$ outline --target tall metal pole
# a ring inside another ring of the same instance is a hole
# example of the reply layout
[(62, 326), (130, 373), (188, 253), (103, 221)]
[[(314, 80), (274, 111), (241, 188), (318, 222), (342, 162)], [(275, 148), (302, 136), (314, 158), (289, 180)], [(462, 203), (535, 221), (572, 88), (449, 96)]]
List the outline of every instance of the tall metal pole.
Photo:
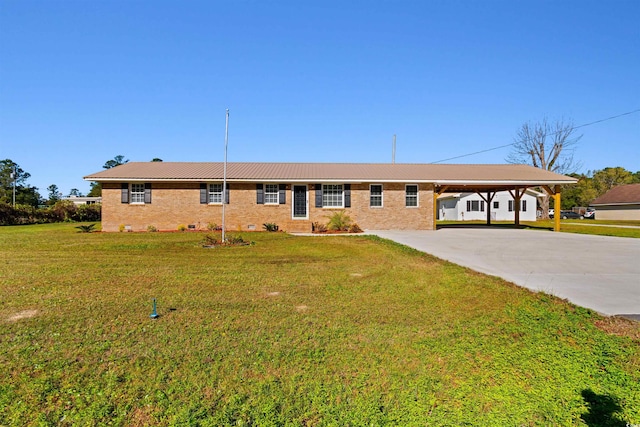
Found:
[(223, 184), (222, 207), (222, 242), (225, 243), (225, 231), (226, 227), (225, 218), (225, 207), (227, 200), (227, 163), (228, 137), (229, 113), (229, 109), (226, 109), (225, 141), (224, 157), (223, 172)]
[(392, 154), (392, 164), (395, 164), (396, 145), (396, 136), (394, 133), (393, 137)]

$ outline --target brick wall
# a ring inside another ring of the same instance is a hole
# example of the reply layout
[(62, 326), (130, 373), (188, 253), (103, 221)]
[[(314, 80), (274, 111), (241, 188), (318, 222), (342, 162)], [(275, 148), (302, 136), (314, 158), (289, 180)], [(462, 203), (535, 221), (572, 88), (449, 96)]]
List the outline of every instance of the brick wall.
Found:
[[(180, 225), (194, 225), (198, 229), (206, 229), (209, 223), (222, 224), (222, 205), (200, 204), (200, 183), (152, 183), (152, 204), (121, 204), (121, 188), (119, 183), (103, 183), (102, 198), (102, 230), (109, 232), (119, 231), (121, 226), (126, 226), (133, 231), (145, 231), (150, 224), (160, 230), (177, 230)], [(419, 184), (418, 207), (405, 208), (405, 184), (383, 184), (383, 208), (369, 208), (369, 183), (351, 184), (351, 207), (344, 210), (362, 229), (433, 229), (433, 186), (428, 184)], [(269, 222), (275, 223), (283, 230), (294, 232), (310, 232), (312, 222), (328, 223), (328, 216), (338, 209), (315, 208), (315, 184), (308, 184), (308, 219), (298, 220), (292, 219), (292, 185), (287, 184), (286, 203), (275, 205), (260, 205), (256, 203), (256, 183), (230, 183), (230, 203), (225, 206), (226, 230), (263, 230), (262, 224)]]

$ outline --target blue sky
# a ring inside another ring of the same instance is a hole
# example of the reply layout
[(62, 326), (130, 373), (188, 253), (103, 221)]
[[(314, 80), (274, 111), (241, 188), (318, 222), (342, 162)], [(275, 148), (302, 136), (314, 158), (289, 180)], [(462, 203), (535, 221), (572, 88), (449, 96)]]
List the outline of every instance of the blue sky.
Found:
[[(148, 161), (157, 156), (166, 161), (223, 161), (225, 109), (230, 108), (229, 161), (354, 162), (391, 162), (392, 135), (397, 134), (396, 162), (429, 163), (510, 143), (523, 122), (565, 117), (578, 125), (640, 109), (640, 0), (588, 1), (374, 1), (143, 1), (60, 1), (0, 0), (0, 159), (10, 158), (32, 175), (29, 181), (46, 197), (46, 187), (55, 183), (65, 195), (72, 188), (89, 191), (81, 176), (101, 170), (104, 163), (120, 153), (132, 161)], [(579, 129), (583, 136), (575, 155), (583, 164), (581, 172), (613, 166), (640, 171), (640, 112)], [(505, 163), (509, 147), (455, 160), (450, 163)]]

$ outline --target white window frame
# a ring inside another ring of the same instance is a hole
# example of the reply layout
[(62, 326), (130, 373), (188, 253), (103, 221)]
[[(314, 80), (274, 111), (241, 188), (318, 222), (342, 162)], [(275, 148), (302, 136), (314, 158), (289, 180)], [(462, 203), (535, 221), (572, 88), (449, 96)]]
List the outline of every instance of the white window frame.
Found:
[[(344, 208), (344, 184), (322, 184), (322, 207), (331, 209)], [(332, 203), (330, 204), (327, 203), (330, 195)], [(331, 192), (327, 191), (327, 187), (332, 187)], [(340, 204), (334, 204), (338, 202)]]
[(264, 184), (264, 205), (272, 205), (279, 204), (279, 184)]
[(130, 186), (130, 204), (145, 204), (145, 183), (132, 183)]
[[(416, 184), (406, 184), (405, 187), (405, 207), (408, 208), (418, 208), (419, 206), (419, 186)], [(411, 194), (412, 195), (409, 195), (408, 190), (409, 187), (415, 187), (416, 191), (415, 195)], [(408, 203), (410, 197), (411, 199), (415, 198), (415, 205), (409, 205)]]
[[(383, 208), (384, 204), (384, 191), (383, 184), (370, 184), (370, 208), (377, 209)], [(380, 193), (374, 195), (373, 192), (373, 186), (381, 188), (380, 189)], [(379, 205), (373, 205), (373, 201), (379, 199)]]
[(222, 205), (223, 199), (224, 201), (224, 196), (223, 183), (208, 183), (208, 204), (218, 205)]

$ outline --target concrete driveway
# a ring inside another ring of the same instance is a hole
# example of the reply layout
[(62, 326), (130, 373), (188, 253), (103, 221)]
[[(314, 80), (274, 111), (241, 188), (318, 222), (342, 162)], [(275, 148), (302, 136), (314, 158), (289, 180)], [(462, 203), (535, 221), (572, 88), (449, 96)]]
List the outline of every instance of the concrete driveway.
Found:
[(585, 235), (537, 230), (528, 230), (482, 227), (445, 228), (435, 231), (369, 231), (368, 233), (392, 240), (438, 257), (483, 273), (500, 277), (524, 287), (537, 291), (542, 291), (568, 300), (577, 305), (589, 308), (606, 315), (623, 315), (640, 320), (640, 239)]

